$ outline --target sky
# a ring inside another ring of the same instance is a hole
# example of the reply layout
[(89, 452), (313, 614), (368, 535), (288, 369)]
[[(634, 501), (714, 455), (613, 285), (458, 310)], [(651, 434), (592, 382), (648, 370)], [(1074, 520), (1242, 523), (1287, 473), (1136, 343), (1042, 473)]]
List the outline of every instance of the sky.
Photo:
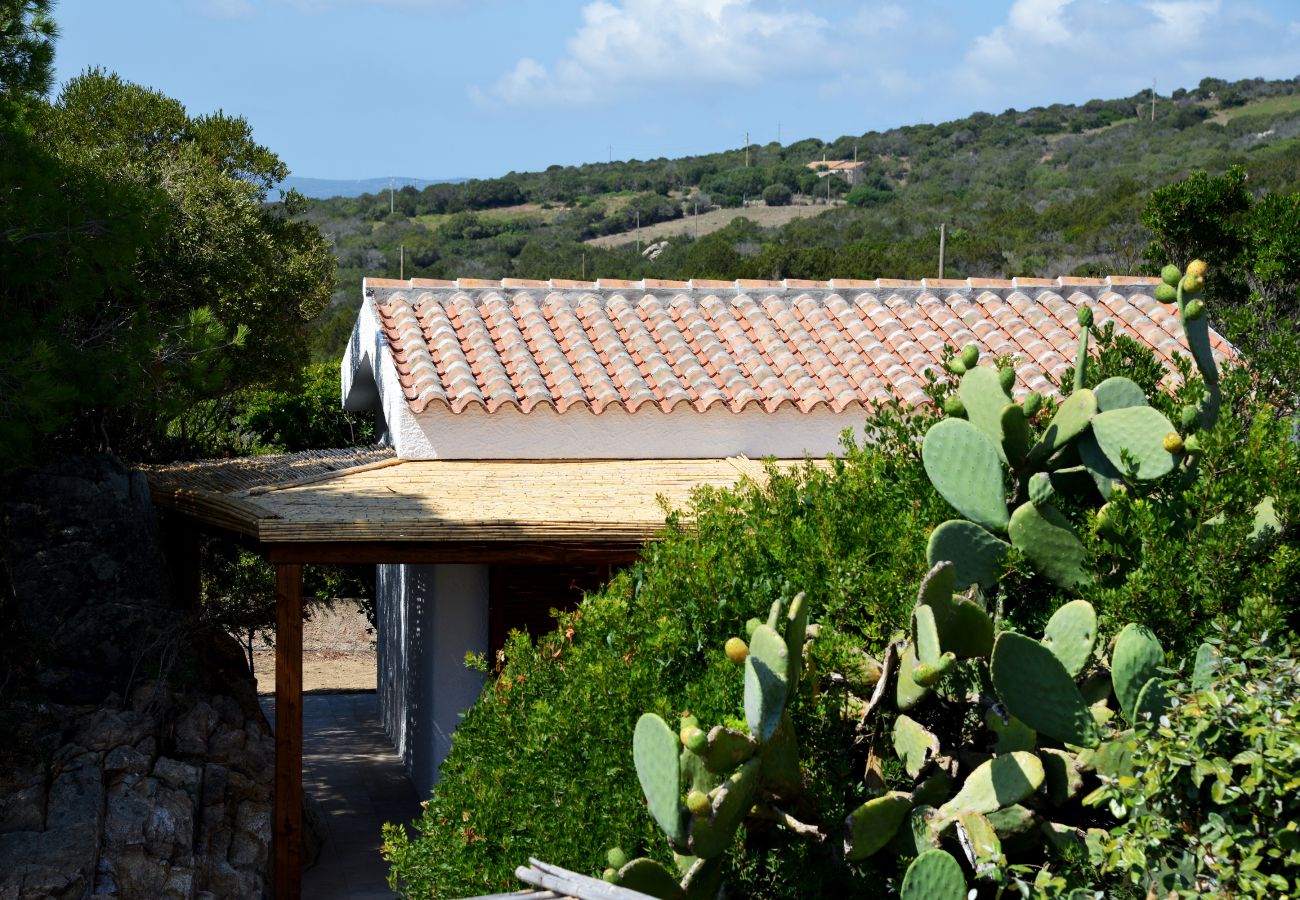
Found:
[(819, 0), (125, 0), (58, 0), (54, 13), (61, 29), (55, 59), (60, 82), (96, 65), (181, 100), (192, 115), (221, 110), (248, 119), (256, 140), (278, 153), (296, 176), (345, 179), (396, 176), (430, 178), (485, 177), (609, 159), (676, 157), (761, 143), (837, 136), (1044, 104), (1129, 96), (1156, 83), (1158, 93), (1196, 85), (1203, 76), (1289, 78), (1300, 75), (1300, 3), (1295, 0), (920, 0), (856, 3)]

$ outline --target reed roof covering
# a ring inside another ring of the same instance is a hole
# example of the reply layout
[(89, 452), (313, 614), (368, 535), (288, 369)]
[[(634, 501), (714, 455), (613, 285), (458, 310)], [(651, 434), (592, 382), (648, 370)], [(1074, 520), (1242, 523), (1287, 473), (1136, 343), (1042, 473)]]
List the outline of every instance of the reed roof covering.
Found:
[(746, 458), (647, 460), (399, 460), (388, 451), (373, 448), (242, 460), (179, 464), (146, 471), (156, 506), (271, 545), (301, 542), (537, 542), (624, 543), (650, 540), (664, 527), (666, 508), (684, 508), (695, 486), (729, 487), (745, 476), (763, 478), (763, 465)]

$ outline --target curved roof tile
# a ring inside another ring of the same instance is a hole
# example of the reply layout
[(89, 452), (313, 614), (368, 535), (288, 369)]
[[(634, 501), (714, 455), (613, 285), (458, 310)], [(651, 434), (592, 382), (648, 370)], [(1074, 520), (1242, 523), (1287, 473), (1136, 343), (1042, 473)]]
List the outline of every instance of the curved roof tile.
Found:
[[(472, 408), (492, 412), (507, 407), (527, 413), (543, 405), (560, 413), (573, 408), (671, 411), (685, 404), (700, 411), (721, 407), (737, 413), (750, 408), (846, 411), (897, 397), (908, 403), (924, 403), (925, 370), (938, 372), (943, 347), (976, 343), (985, 356), (1012, 356), (1020, 390), (1047, 391), (1070, 370), (1078, 346), (1077, 308), (1085, 302), (1093, 307), (1097, 324), (1114, 323), (1116, 330), (1151, 348), (1168, 366), (1174, 353), (1188, 352), (1176, 314), (1150, 296), (1156, 281), (1117, 277), (1105, 279), (1038, 279), (943, 281), (748, 281), (638, 282), (366, 280), (366, 294), (373, 299), (407, 401), (416, 413), (436, 405), (456, 413)], [(1213, 332), (1210, 342), (1222, 358), (1236, 351)]]

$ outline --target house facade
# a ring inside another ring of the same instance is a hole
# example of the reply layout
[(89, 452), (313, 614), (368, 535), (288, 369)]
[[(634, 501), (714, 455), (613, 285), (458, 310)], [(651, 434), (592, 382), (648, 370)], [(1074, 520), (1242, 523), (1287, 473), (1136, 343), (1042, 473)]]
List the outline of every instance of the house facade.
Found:
[[(823, 457), (841, 451), (841, 434), (859, 431), (871, 406), (894, 399), (910, 405), (926, 403), (925, 384), (939, 375), (944, 348), (976, 343), (984, 354), (1015, 360), (1016, 392), (1051, 392), (1077, 352), (1077, 309), (1090, 304), (1099, 327), (1108, 324), (1153, 349), (1168, 364), (1183, 345), (1176, 314), (1151, 298), (1155, 282), (1139, 278), (890, 281), (503, 281), (365, 280), (361, 308), (342, 367), (343, 405), (354, 412), (371, 411), (398, 459), (507, 465), (581, 462), (565, 516), (582, 520), (586, 550), (599, 550), (602, 517), (610, 516), (610, 544), (628, 540), (608, 505), (627, 502), (636, 484), (643, 494), (695, 478), (722, 485), (742, 477), (746, 459)], [(484, 676), (464, 665), (466, 653), (483, 654), (492, 662), (508, 629), (548, 630), (550, 608), (568, 608), (605, 578), (618, 553), (540, 564), (521, 549), (516, 559), (505, 547), (488, 562), (380, 564), (377, 574), (379, 693), (384, 723), (421, 792), (432, 788), (460, 717), (480, 694)], [(482, 481), (482, 520), (503, 495), (517, 500), (499, 524), (508, 530), (534, 491), (526, 477)], [(558, 493), (537, 490), (534, 508), (542, 515)]]

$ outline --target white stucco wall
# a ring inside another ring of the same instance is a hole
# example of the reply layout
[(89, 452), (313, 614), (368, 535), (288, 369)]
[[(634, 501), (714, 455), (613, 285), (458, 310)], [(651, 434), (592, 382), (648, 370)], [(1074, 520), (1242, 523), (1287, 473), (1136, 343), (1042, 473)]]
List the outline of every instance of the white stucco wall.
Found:
[(770, 455), (782, 458), (801, 458), (805, 453), (820, 457), (841, 451), (839, 436), (847, 427), (855, 430), (860, 439), (865, 414), (860, 408), (839, 414), (825, 409), (807, 413), (790, 410), (769, 413), (753, 408), (736, 414), (719, 407), (702, 413), (682, 407), (668, 413), (644, 409), (632, 414), (622, 409), (609, 409), (597, 415), (585, 409), (574, 409), (561, 414), (544, 407), (525, 414), (509, 407), (490, 413), (476, 407), (454, 414), (438, 405), (416, 416), (404, 405), (389, 422), (398, 456), (413, 459), (568, 459), (718, 458), (743, 454), (757, 459)]
[(428, 796), (437, 780), (439, 767), (451, 749), (452, 736), (464, 712), (475, 702), (483, 686), (483, 675), (464, 666), (465, 653), (487, 653), (489, 569), (487, 565), (381, 565), (377, 567), (376, 632), (379, 700), (383, 724), (420, 795)]

